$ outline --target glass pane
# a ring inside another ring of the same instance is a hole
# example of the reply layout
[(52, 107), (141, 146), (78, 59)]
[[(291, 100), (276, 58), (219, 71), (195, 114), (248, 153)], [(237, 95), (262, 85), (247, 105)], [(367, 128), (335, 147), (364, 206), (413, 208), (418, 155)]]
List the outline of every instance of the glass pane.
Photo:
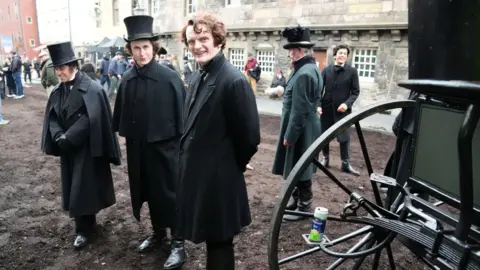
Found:
[(359, 76), (362, 77), (364, 76), (364, 71), (362, 70), (359, 72)]
[(360, 63), (361, 61), (363, 63), (365, 58), (363, 57), (361, 57), (360, 59)]
[(375, 56), (376, 54), (376, 50), (372, 50), (372, 55)]
[(360, 67), (360, 69), (363, 69), (361, 70), (365, 69), (365, 65), (361, 64)]
[(371, 59), (372, 64), (373, 63), (376, 63), (376, 58), (375, 57)]

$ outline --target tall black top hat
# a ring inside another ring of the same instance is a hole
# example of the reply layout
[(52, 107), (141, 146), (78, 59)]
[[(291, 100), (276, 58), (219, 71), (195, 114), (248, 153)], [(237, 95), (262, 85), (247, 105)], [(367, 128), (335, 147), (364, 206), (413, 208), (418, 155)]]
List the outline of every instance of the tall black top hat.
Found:
[(54, 67), (63, 65), (76, 61), (80, 60), (80, 58), (76, 58), (72, 45), (70, 41), (66, 42), (65, 42), (48, 45), (47, 46), (52, 62), (49, 66), (53, 66)]
[(124, 23), (126, 27), (128, 36), (126, 39), (124, 36), (124, 40), (128, 42), (144, 39), (150, 39), (154, 40), (158, 39), (160, 35), (157, 33), (153, 33), (153, 17), (145, 15), (135, 15), (133, 16), (129, 16), (124, 19)]
[(283, 46), (284, 49), (299, 48), (312, 48), (315, 44), (310, 42), (310, 32), (309, 28), (298, 26), (296, 27), (288, 28), (288, 27), (282, 32), (282, 36), (287, 39), (288, 43)]

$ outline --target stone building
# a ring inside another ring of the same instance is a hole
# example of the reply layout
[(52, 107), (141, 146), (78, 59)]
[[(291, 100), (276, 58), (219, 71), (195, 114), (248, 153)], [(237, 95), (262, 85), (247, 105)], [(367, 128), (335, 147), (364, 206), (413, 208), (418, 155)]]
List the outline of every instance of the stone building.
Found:
[(226, 22), (228, 34), (227, 46), (225, 53), (232, 63), (242, 71), (248, 53), (253, 53), (262, 66), (262, 77), (259, 85), (259, 92), (269, 85), (276, 67), (288, 72), (289, 64), (287, 53), (282, 47), (285, 42), (280, 33), (285, 27), (299, 24), (310, 28), (312, 41), (316, 44), (314, 54), (320, 69), (333, 62), (332, 49), (335, 45), (346, 44), (351, 47), (350, 64), (356, 67), (360, 76), (361, 95), (356, 104), (357, 107), (363, 107), (378, 101), (404, 98), (407, 94), (406, 90), (399, 88), (396, 84), (399, 80), (406, 79), (408, 70), (407, 9), (407, 0), (148, 0), (149, 14), (155, 17), (156, 27), (162, 34), (161, 42), (171, 54), (192, 56), (181, 42), (179, 32), (193, 12), (206, 10), (215, 12)]

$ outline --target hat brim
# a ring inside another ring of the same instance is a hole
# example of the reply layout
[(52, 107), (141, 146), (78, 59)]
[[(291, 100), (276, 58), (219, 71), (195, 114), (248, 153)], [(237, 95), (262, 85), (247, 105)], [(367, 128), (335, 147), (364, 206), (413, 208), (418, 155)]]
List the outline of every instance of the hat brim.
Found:
[(288, 43), (283, 46), (284, 49), (301, 48), (311, 48), (315, 46), (315, 44), (314, 43), (302, 41), (303, 42), (294, 42)]
[(141, 35), (125, 38), (126, 37), (122, 38), (127, 42), (130, 42), (140, 40), (154, 40), (154, 41), (159, 39), (160, 38), (160, 34), (155, 33), (151, 35)]
[(76, 59), (65, 61), (60, 63), (56, 63), (54, 64), (53, 62), (46, 66), (49, 67), (56, 67), (68, 64), (69, 63), (82, 60), (81, 58), (74, 58)]

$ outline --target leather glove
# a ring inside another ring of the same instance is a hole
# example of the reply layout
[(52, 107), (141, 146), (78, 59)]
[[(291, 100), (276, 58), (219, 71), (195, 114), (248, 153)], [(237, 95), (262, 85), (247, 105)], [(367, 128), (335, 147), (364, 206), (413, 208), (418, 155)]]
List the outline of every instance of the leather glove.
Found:
[(62, 149), (65, 150), (69, 150), (70, 146), (70, 143), (65, 135), (66, 134), (61, 134), (56, 140), (57, 145)]

